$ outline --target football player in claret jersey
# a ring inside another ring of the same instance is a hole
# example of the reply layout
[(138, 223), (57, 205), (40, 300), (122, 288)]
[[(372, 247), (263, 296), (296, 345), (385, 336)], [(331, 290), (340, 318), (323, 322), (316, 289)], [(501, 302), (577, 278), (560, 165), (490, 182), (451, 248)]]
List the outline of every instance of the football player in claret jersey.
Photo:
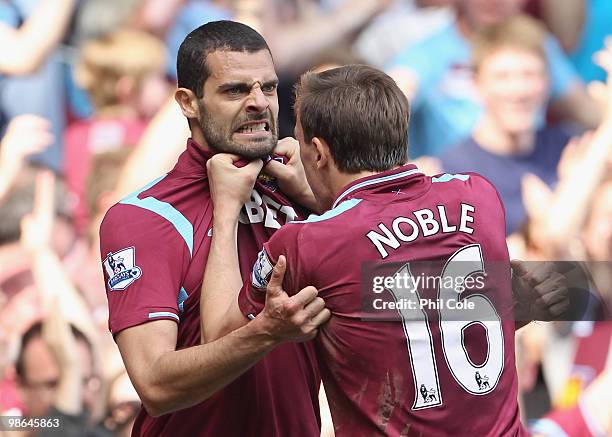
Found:
[[(309, 72), (302, 77), (296, 96), (296, 135), (306, 176), (323, 214), (285, 225), (265, 244), (237, 300), (225, 316), (225, 328), (239, 326), (245, 316), (252, 319), (261, 313), (266, 292), (291, 294), (310, 284), (316, 287), (333, 315), (314, 341), (337, 436), (526, 436), (519, 417), (514, 349), (514, 320), (499, 316), (511, 306), (512, 295), (503, 206), (493, 185), (475, 173), (427, 176), (407, 162), (408, 102), (396, 83), (384, 73), (368, 66), (347, 66), (317, 74)], [(430, 260), (440, 262), (440, 269), (462, 278), (481, 272), (484, 286), (477, 296), (469, 291), (460, 295), (453, 289), (440, 285), (437, 298), (451, 297), (477, 305), (483, 318), (459, 323), (444, 307), (401, 313), (397, 321), (364, 321), (361, 278), (363, 262), (401, 262), (408, 273), (413, 263)], [(241, 284), (237, 277), (234, 228), (238, 209), (227, 205), (243, 190), (227, 176), (227, 159), (220, 156), (208, 162), (216, 224), (225, 221), (228, 225), (216, 227), (208, 268), (215, 262), (218, 275), (205, 275), (203, 289), (229, 290)], [(507, 269), (491, 278), (483, 274), (495, 264), (505, 264)], [(216, 256), (225, 260), (225, 267), (215, 260)], [(217, 210), (217, 202), (226, 205)]]
[[(265, 312), (251, 323), (217, 341), (202, 341), (201, 323), (208, 324), (208, 318), (199, 316), (206, 297), (200, 298), (200, 290), (211, 243), (213, 211), (206, 168), (207, 161), (218, 151), (235, 153), (249, 159), (267, 156), (277, 144), (278, 101), (276, 91), (278, 81), (269, 49), (262, 36), (246, 25), (226, 21), (209, 23), (188, 34), (178, 53), (178, 87), (175, 97), (190, 126), (192, 136), (174, 168), (167, 174), (116, 204), (107, 212), (101, 227), (101, 251), (109, 308), (109, 327), (118, 345), (130, 378), (144, 405), (135, 423), (132, 435), (155, 436), (316, 436), (320, 434), (318, 395), (320, 379), (312, 347), (286, 341), (312, 338), (314, 330), (291, 318), (303, 313), (322, 322), (326, 319), (321, 305), (307, 307), (317, 299), (311, 288), (294, 296), (273, 296), (266, 301), (271, 305), (290, 305), (293, 309), (272, 318)], [(247, 276), (260, 248), (283, 223), (301, 217), (298, 206), (290, 202), (273, 183), (255, 181), (263, 163), (258, 158), (239, 169), (233, 167), (232, 177), (244, 178), (248, 184), (249, 207), (243, 211), (237, 233), (240, 256), (239, 267)]]

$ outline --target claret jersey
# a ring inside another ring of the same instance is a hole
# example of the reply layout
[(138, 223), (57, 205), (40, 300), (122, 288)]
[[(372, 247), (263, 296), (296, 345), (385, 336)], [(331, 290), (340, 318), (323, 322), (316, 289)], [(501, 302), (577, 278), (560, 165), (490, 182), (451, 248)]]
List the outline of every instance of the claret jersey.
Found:
[[(239, 297), (241, 312), (251, 317), (261, 311), (271, 270), (280, 255), (286, 255), (287, 269), (283, 286), (290, 295), (309, 285), (315, 286), (333, 315), (314, 341), (337, 436), (526, 436), (519, 417), (514, 349), (514, 322), (511, 317), (512, 295), (503, 206), (493, 185), (475, 173), (427, 177), (411, 164), (388, 171), (356, 180), (345, 188), (328, 213), (284, 225), (264, 246)], [(377, 268), (388, 275), (376, 277)], [(434, 278), (431, 284), (425, 284), (425, 278)]]
[[(206, 173), (206, 160), (213, 155), (203, 150), (190, 139), (186, 151), (180, 156), (175, 167), (166, 175), (119, 202), (108, 211), (101, 226), (101, 254), (109, 306), (109, 328), (114, 335), (127, 328), (160, 319), (172, 320), (178, 324), (177, 350), (200, 344), (200, 320), (199, 301), (201, 285), (212, 236), (212, 204)], [(149, 416), (143, 408), (136, 421), (132, 435), (215, 436), (285, 436), (290, 429), (292, 436), (319, 436), (318, 386), (319, 378), (314, 352), (309, 345), (287, 343), (276, 348), (242, 376), (206, 401), (190, 408), (156, 418)], [(241, 214), (238, 235), (239, 261), (244, 277), (248, 276), (260, 248), (281, 225), (301, 217), (299, 211), (278, 190), (273, 181), (259, 180)]]

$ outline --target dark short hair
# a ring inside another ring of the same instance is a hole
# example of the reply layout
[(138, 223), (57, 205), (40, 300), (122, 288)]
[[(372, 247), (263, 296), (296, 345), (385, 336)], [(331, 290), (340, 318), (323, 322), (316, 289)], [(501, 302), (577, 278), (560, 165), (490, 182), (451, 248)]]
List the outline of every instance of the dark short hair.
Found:
[(330, 152), (339, 170), (349, 173), (356, 173), (362, 171), (384, 171), (406, 163), (408, 159), (408, 139), (409, 105), (408, 100), (392, 78), (380, 70), (364, 65), (348, 65), (318, 73), (308, 72), (302, 76), (296, 88), (296, 99), (295, 110), (301, 124), (306, 142), (311, 142), (314, 136), (326, 141), (330, 148)]
[(219, 50), (251, 53), (263, 50), (270, 50), (265, 40), (257, 31), (246, 25), (237, 22), (222, 20), (207, 23), (197, 28), (187, 35), (179, 49), (177, 59), (177, 69), (178, 87), (186, 88), (194, 92), (198, 98), (202, 98), (204, 83), (210, 75), (206, 62), (208, 54)]
[[(43, 322), (40, 320), (31, 325), (21, 336), (19, 350), (15, 365), (15, 370), (18, 377), (23, 381), (25, 380), (25, 352), (27, 345), (35, 339), (42, 338)], [(70, 327), (76, 341), (81, 341), (86, 344), (90, 352), (93, 356), (93, 346), (90, 340), (83, 332), (73, 325), (71, 323)]]

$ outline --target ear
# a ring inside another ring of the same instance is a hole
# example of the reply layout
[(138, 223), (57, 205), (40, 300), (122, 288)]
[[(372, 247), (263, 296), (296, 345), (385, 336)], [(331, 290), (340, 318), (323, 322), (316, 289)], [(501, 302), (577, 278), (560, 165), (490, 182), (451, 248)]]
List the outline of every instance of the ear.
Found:
[(198, 99), (196, 95), (190, 90), (185, 88), (178, 88), (175, 92), (174, 97), (176, 101), (180, 107), (183, 114), (186, 118), (190, 119), (192, 118), (199, 119), (200, 113), (198, 103)]
[(316, 160), (316, 165), (319, 170), (324, 168), (329, 165), (330, 165), (332, 157), (331, 156), (329, 147), (325, 140), (321, 138), (317, 137), (313, 137), (311, 144), (315, 147), (317, 155)]

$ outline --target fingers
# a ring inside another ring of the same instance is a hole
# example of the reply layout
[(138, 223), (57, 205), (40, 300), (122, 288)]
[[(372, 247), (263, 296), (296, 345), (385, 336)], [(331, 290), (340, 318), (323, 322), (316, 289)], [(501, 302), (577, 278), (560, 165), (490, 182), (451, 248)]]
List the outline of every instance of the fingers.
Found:
[(530, 267), (527, 272), (525, 278), (531, 285), (535, 287), (552, 277), (554, 270), (552, 263), (544, 262), (539, 262), (537, 263), (529, 263)]
[(287, 137), (278, 141), (277, 145), (274, 150), (274, 154), (285, 156), (290, 159), (293, 155), (294, 156), (299, 149), (299, 144), (297, 140), (291, 137)]
[(310, 318), (314, 318), (318, 314), (325, 308), (325, 303), (323, 299), (319, 297), (316, 297), (305, 306), (304, 310), (306, 317)]
[(528, 272), (528, 268), (527, 265), (521, 260), (515, 259), (510, 261), (510, 263), (513, 273), (514, 274), (519, 277), (525, 276)]
[(316, 298), (318, 294), (318, 290), (312, 286), (307, 286), (299, 292), (290, 298), (291, 305), (300, 308), (304, 307), (310, 303)]
[(284, 255), (280, 255), (276, 264), (273, 269), (272, 274), (267, 286), (267, 294), (273, 296), (279, 295), (283, 292), (282, 285), (284, 278), (286, 270), (286, 259)]
[(311, 323), (318, 328), (319, 327), (328, 322), (331, 317), (331, 312), (329, 309), (325, 308), (322, 310), (316, 315), (312, 318)]

